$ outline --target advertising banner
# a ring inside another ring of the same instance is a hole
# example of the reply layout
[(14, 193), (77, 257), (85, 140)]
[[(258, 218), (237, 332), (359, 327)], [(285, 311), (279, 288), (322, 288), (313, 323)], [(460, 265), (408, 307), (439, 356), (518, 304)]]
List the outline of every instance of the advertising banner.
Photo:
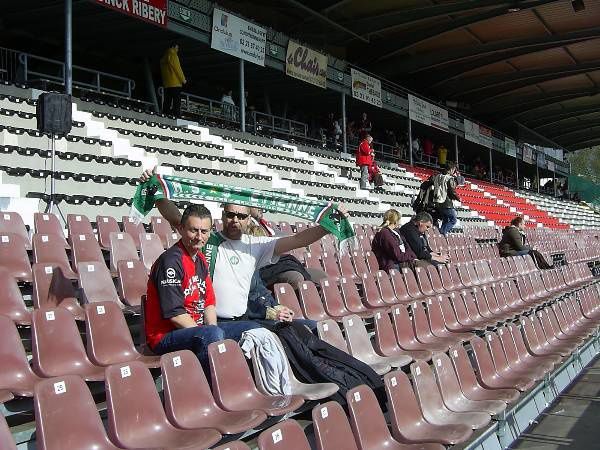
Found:
[(222, 10), (215, 8), (213, 12), (213, 19), (211, 43), (211, 48), (218, 50), (244, 60), (261, 66), (265, 66), (266, 33), (265, 29), (253, 23), (249, 22)]
[(555, 163), (552, 161), (547, 161), (547, 169), (550, 171), (554, 171), (555, 169)]
[(492, 130), (483, 126), (479, 125), (479, 143), (483, 146), (484, 146), (488, 148), (492, 148), (493, 144), (492, 134)]
[(429, 126), (431, 125), (431, 115), (429, 107), (431, 105), (426, 101), (421, 99), (410, 94), (408, 94), (409, 106), (409, 115), (410, 119)]
[(111, 0), (96, 0), (96, 3), (100, 4), (109, 8), (164, 28), (167, 26), (167, 0), (123, 0), (119, 1)]
[(292, 40), (289, 40), (286, 58), (286, 74), (293, 77), (322, 88), (326, 88), (326, 82), (328, 58), (327, 56), (311, 49)]
[(523, 161), (530, 164), (533, 164), (533, 148), (527, 144), (524, 144), (523, 149)]
[(448, 111), (445, 109), (437, 106), (433, 104), (429, 104), (430, 114), (430, 118), (431, 126), (440, 129), (444, 131), (449, 131), (449, 120)]
[(516, 157), (516, 145), (515, 141), (507, 137), (505, 137), (505, 153), (510, 156), (515, 157)]
[(466, 140), (472, 142), (479, 144), (480, 143), (479, 134), (479, 125), (471, 121), (464, 119), (464, 123), (465, 137)]
[(378, 107), (382, 108), (381, 84), (380, 80), (365, 74), (351, 67), (352, 97)]

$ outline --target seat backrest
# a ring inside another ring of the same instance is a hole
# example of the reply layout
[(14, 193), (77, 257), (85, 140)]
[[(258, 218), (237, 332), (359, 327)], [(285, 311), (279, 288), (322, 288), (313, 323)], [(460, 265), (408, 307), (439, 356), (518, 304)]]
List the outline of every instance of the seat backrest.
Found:
[(29, 244), (29, 235), (25, 225), (22, 218), (20, 214), (16, 212), (2, 211), (0, 213), (0, 234), (10, 234), (17, 235), (21, 237), (25, 243)]
[(127, 216), (123, 216), (122, 219), (123, 228), (123, 232), (130, 235), (135, 245), (135, 248), (138, 249), (140, 248), (140, 234), (145, 233), (145, 229), (142, 223), (136, 223), (133, 217)]
[(38, 263), (57, 264), (62, 270), (64, 275), (69, 276), (73, 274), (69, 262), (64, 246), (59, 236), (53, 235), (41, 235), (35, 234), (32, 238), (34, 262)]
[[(446, 290), (443, 285), (441, 277), (436, 266), (427, 266), (426, 270), (432, 285), (433, 290), (438, 293), (444, 293)], [(440, 265), (440, 267), (445, 267), (445, 265)]]
[(470, 340), (471, 347), (473, 351), (474, 360), (477, 367), (477, 371), (482, 379), (495, 376), (495, 369), (494, 362), (484, 339), (474, 335)]
[(286, 283), (276, 283), (273, 288), (274, 289), (275, 297), (278, 303), (287, 307), (293, 311), (295, 318), (305, 318), (304, 314), (299, 304), (298, 299), (294, 290), (290, 284)]
[(304, 252), (304, 264), (307, 268), (311, 268), (321, 270), (323, 270), (319, 256), (310, 252)]
[(125, 260), (134, 260), (139, 259), (135, 244), (130, 234), (125, 233), (110, 233), (110, 270), (116, 273), (118, 261)]
[(112, 301), (123, 307), (120, 301), (111, 276), (106, 266), (97, 262), (80, 262), (78, 266), (79, 284), (82, 289), (87, 302)]
[(91, 365), (85, 351), (75, 320), (70, 312), (62, 308), (33, 310), (32, 320), (32, 357), (33, 367), (36, 373), (45, 377), (59, 376), (65, 374), (78, 373), (83, 364)]
[(375, 333), (374, 346), (380, 355), (390, 355), (399, 350), (391, 320), (387, 312), (384, 311), (375, 313), (374, 321)]
[(119, 284), (119, 290), (124, 303), (130, 306), (137, 306), (141, 304), (142, 300), (142, 296), (146, 295), (147, 289), (148, 276), (142, 262), (138, 260), (126, 261), (118, 261), (117, 268)]
[(376, 271), (380, 269), (379, 266), (376, 256), (370, 251), (366, 251), (365, 254), (366, 263), (367, 263), (369, 270), (370, 273), (374, 273)]
[(71, 235), (89, 234), (93, 234), (93, 229), (88, 217), (83, 215), (71, 214), (67, 214), (67, 227), (70, 239)]
[(470, 359), (466, 350), (462, 344), (456, 344), (458, 345), (451, 346), (448, 353), (450, 357), (456, 374), (462, 389), (464, 391), (466, 386), (473, 386), (478, 384), (475, 373), (470, 361)]
[(30, 324), (30, 314), (26, 306), (20, 289), (16, 280), (7, 269), (0, 267), (0, 285), (4, 292), (0, 300), (0, 315), (5, 315), (15, 322), (22, 324)]
[(417, 281), (413, 272), (411, 269), (403, 268), (402, 273), (406, 286), (407, 291), (410, 297), (415, 298), (422, 298), (423, 296), (419, 288)]
[(64, 276), (60, 267), (51, 264), (35, 263), (32, 268), (33, 278), (33, 304), (36, 309), (47, 307), (53, 308), (57, 306), (66, 299), (72, 299), (76, 301), (76, 292), (71, 281)]
[(375, 279), (378, 289), (380, 296), (384, 303), (389, 304), (394, 304), (398, 303), (398, 299), (396, 298), (393, 287), (390, 280), (389, 275), (384, 271), (380, 270), (375, 273)]
[(140, 255), (145, 267), (149, 271), (154, 263), (158, 258), (164, 251), (164, 249), (160, 238), (157, 234), (151, 233), (144, 233), (139, 236), (140, 246)]
[(52, 213), (42, 213), (38, 212), (34, 214), (34, 226), (36, 234), (51, 234), (56, 235), (62, 237), (63, 244), (66, 244), (63, 228), (58, 219), (56, 215)]
[(336, 280), (332, 278), (327, 278), (320, 281), (321, 293), (323, 300), (323, 304), (326, 311), (331, 317), (338, 318), (350, 314), (344, 303), (343, 299)]
[(416, 278), (419, 286), (422, 293), (427, 296), (436, 295), (432, 285), (427, 273), (426, 269), (419, 267), (415, 267)]
[(415, 425), (422, 421), (422, 413), (408, 376), (400, 370), (396, 370), (388, 373), (384, 377), (384, 383), (388, 401), (388, 406), (394, 437), (398, 434), (402, 434), (402, 430), (410, 429)]
[(318, 335), (320, 339), (349, 354), (348, 346), (344, 338), (341, 330), (336, 322), (332, 320), (325, 320), (317, 323), (317, 327)]
[(328, 276), (332, 277), (336, 277), (338, 278), (342, 276), (340, 270), (337, 259), (334, 253), (330, 252), (323, 252), (322, 257), (322, 261), (324, 269)]
[(152, 232), (158, 235), (162, 243), (164, 248), (168, 248), (167, 246), (168, 242), (167, 237), (173, 233), (171, 226), (168, 221), (161, 217), (156, 216), (152, 216), (150, 224), (151, 224), (151, 228)]
[(359, 359), (364, 355), (368, 355), (374, 353), (370, 340), (370, 338), (363, 321), (358, 315), (350, 315), (343, 318), (343, 323), (346, 341), (351, 354)]
[(64, 449), (72, 448), (75, 442), (78, 448), (92, 448), (100, 450), (118, 450), (109, 440), (97, 410), (95, 402), (86, 384), (81, 377), (74, 375), (67, 375), (62, 377), (48, 379), (38, 382), (35, 386), (34, 404), (36, 428), (36, 437), (37, 447), (41, 450)]
[(361, 385), (347, 392), (346, 396), (348, 405), (351, 427), (353, 431), (355, 439), (361, 449), (370, 450), (380, 449), (388, 447), (393, 448), (393, 441), (377, 399), (372, 390), (367, 385)]
[(105, 263), (104, 257), (102, 251), (98, 242), (93, 234), (90, 234), (71, 235), (72, 259), (73, 268), (76, 269), (79, 262), (86, 261), (96, 261), (103, 264)]
[(350, 256), (347, 252), (341, 255), (338, 255), (338, 259), (341, 275), (345, 277), (354, 279), (358, 278), (355, 272)]
[(7, 316), (0, 314), (0, 386), (5, 387), (18, 386), (20, 381), (31, 377), (32, 375), (28, 359), (22, 341), (15, 324)]
[(339, 284), (343, 299), (347, 309), (353, 313), (357, 313), (367, 311), (366, 307), (363, 304), (359, 293), (356, 284), (351, 280), (350, 280), (343, 277), (339, 279)]
[(110, 249), (110, 233), (117, 233), (121, 232), (117, 221), (114, 217), (110, 216), (103, 216), (99, 215), (96, 217), (96, 221), (98, 233), (98, 240), (101, 247), (105, 249)]
[(401, 271), (399, 271), (392, 269), (389, 273), (391, 283), (394, 290), (395, 295), (399, 302), (406, 303), (412, 301), (412, 299), (408, 293), (405, 281)]
[(279, 450), (283, 449), (290, 450), (310, 450), (311, 448), (301, 426), (294, 419), (289, 419), (284, 421), (280, 422), (264, 431), (258, 436), (258, 446), (259, 450)]
[(343, 409), (339, 403), (331, 401), (329, 402), (315, 406), (312, 411), (312, 416), (315, 432), (315, 438), (317, 450), (358, 450), (348, 419)]
[(87, 354), (93, 363), (100, 366), (105, 366), (130, 361), (136, 358), (139, 354), (135, 348), (129, 328), (121, 310), (118, 305), (112, 302), (97, 302), (85, 305)]
[(372, 271), (370, 270), (366, 263), (365, 258), (362, 253), (363, 252), (353, 251), (352, 254), (352, 258), (354, 265), (356, 274), (360, 277), (364, 273), (374, 273), (378, 268)]
[(365, 303), (371, 308), (385, 308), (388, 306), (383, 301), (381, 297), (374, 278), (372, 274), (363, 274), (362, 277), (363, 286), (364, 298)]
[(3, 268), (7, 270), (11, 276), (20, 280), (31, 280), (31, 268), (25, 244), (25, 242), (21, 236), (13, 234), (0, 234), (0, 268)]
[(16, 444), (13, 438), (7, 423), (3, 415), (0, 418), (0, 445), (2, 445), (2, 449), (7, 450), (17, 450)]
[(174, 232), (167, 235), (167, 239), (166, 248), (169, 248), (176, 244), (180, 239), (181, 237), (179, 234)]
[(325, 311), (321, 298), (314, 283), (309, 281), (300, 282), (299, 289), (299, 298), (302, 309), (306, 318), (317, 321), (328, 319), (329, 315)]
[(208, 355), (211, 371), (212, 390), (214, 398), (219, 406), (228, 410), (235, 410), (237, 404), (240, 403), (240, 399), (250, 396), (254, 396), (258, 394), (257, 389), (244, 356), (237, 342), (229, 339), (209, 344), (208, 349)]

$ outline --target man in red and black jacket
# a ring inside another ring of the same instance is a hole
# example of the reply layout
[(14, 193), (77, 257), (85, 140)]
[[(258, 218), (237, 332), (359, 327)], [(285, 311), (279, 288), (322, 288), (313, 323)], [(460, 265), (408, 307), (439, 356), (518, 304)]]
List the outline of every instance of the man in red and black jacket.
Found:
[(360, 189), (368, 189), (369, 171), (369, 167), (373, 166), (374, 160), (374, 150), (371, 146), (373, 139), (371, 135), (367, 134), (361, 142), (357, 150), (356, 157), (356, 164), (360, 169), (361, 176), (360, 181)]
[(158, 354), (187, 349), (195, 352), (207, 375), (209, 375), (207, 350), (210, 343), (229, 338), (239, 339), (242, 331), (260, 326), (253, 322), (237, 322), (232, 330), (217, 325), (216, 305), (215, 296), (206, 260), (200, 249), (206, 244), (213, 224), (210, 212), (205, 206), (193, 204), (184, 211), (179, 228), (181, 239), (161, 255), (153, 265), (148, 282), (144, 314), (146, 340), (151, 349)]

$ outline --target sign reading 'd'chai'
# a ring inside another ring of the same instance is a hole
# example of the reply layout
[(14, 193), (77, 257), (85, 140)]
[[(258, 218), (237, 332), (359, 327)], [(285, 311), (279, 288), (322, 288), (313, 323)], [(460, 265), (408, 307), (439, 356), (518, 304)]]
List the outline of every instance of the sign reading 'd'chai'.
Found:
[(286, 59), (286, 74), (293, 77), (322, 88), (326, 88), (327, 71), (328, 57), (294, 41), (290, 40), (288, 44)]
[(110, 8), (161, 27), (167, 27), (167, 0), (96, 0), (96, 2)]

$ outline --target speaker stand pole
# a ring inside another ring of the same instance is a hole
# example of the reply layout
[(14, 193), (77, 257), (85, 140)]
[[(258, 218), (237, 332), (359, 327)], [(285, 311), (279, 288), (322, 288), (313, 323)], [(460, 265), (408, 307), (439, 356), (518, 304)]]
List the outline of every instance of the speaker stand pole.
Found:
[(55, 214), (56, 210), (66, 225), (66, 221), (60, 208), (55, 200), (56, 195), (55, 180), (55, 161), (56, 139), (54, 133), (51, 133), (51, 139), (50, 143), (51, 147), (51, 177), (50, 194), (50, 198), (45, 210), (45, 213), (50, 213)]

